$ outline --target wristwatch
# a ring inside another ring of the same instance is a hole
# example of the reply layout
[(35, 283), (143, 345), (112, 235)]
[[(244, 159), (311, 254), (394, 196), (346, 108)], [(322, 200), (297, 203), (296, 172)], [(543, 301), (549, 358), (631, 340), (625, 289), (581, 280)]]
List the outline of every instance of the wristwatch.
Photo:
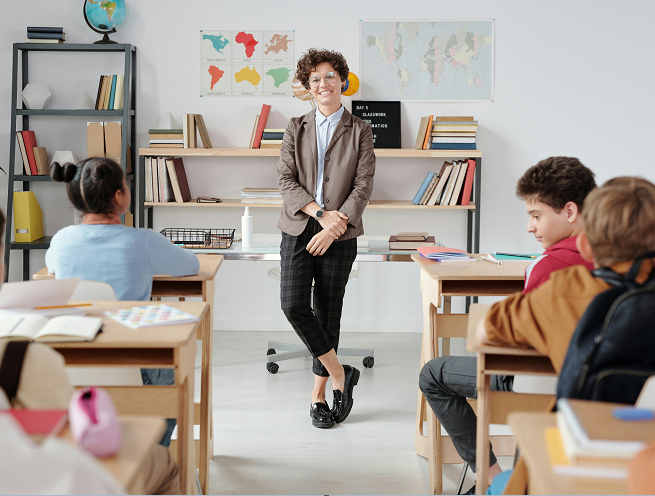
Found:
[(316, 212), (315, 217), (317, 220), (321, 219), (324, 215), (324, 211), (325, 210), (321, 209)]

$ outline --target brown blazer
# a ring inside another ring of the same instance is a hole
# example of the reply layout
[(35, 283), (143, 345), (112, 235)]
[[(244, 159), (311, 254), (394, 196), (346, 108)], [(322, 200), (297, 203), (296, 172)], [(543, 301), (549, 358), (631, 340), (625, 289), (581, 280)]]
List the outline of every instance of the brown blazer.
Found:
[[(362, 215), (372, 192), (376, 161), (374, 151), (373, 137), (370, 125), (345, 110), (335, 130), (327, 149), (324, 164), (324, 181), (323, 194), (325, 210), (338, 210), (349, 217), (347, 230), (337, 241), (358, 237), (364, 233)], [(288, 234), (298, 237), (304, 230), (310, 217), (300, 210), (315, 199), (316, 191), (316, 176), (318, 168), (317, 155), (317, 142), (315, 128), (315, 109), (303, 116), (292, 118), (286, 128), (278, 164), (278, 184), (283, 200), (282, 211), (278, 225), (279, 229)]]

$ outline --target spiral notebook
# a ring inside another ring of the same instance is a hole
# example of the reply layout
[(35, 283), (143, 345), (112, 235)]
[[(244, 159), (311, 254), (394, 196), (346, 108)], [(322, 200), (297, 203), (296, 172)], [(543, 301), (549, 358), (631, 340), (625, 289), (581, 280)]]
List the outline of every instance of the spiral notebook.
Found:
[(196, 322), (200, 319), (196, 316), (165, 304), (157, 304), (105, 311), (105, 315), (122, 324), (133, 329), (170, 325), (176, 325)]

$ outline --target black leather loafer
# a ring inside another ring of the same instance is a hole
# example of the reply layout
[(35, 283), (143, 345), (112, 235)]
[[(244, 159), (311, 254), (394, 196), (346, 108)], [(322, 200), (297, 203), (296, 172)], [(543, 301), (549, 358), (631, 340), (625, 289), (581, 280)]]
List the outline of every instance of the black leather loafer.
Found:
[(335, 422), (329, 407), (326, 403), (316, 403), (311, 406), (310, 411), (310, 416), (312, 420), (312, 426), (319, 428), (330, 428), (334, 426)]
[(343, 394), (340, 390), (333, 390), (333, 401), (332, 414), (335, 422), (340, 423), (346, 419), (352, 409), (353, 403), (353, 388), (358, 382), (360, 374), (359, 370), (348, 365), (343, 365), (345, 376), (345, 382)]

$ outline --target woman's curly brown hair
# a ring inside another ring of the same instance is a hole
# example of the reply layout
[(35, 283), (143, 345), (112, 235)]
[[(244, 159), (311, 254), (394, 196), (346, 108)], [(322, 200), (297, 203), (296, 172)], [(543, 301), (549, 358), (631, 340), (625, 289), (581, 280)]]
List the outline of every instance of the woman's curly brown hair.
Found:
[(324, 62), (330, 63), (339, 75), (342, 81), (346, 81), (349, 74), (349, 69), (346, 61), (343, 55), (338, 52), (325, 49), (319, 50), (312, 48), (302, 55), (297, 64), (297, 68), (295, 76), (303, 85), (307, 89), (309, 89), (309, 78), (311, 73), (315, 70), (316, 66)]

